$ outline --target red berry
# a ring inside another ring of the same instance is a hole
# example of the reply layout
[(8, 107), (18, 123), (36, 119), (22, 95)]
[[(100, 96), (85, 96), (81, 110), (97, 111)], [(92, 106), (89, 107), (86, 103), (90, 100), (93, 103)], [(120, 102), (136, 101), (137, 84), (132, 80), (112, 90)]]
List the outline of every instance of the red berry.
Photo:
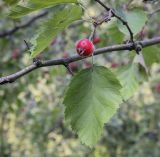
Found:
[(78, 54), (81, 56), (88, 56), (92, 55), (92, 54), (94, 50), (94, 46), (92, 42), (88, 39), (82, 39), (78, 41), (76, 45), (76, 49)]
[(101, 39), (98, 37), (96, 37), (93, 39), (93, 43), (96, 44), (101, 42)]

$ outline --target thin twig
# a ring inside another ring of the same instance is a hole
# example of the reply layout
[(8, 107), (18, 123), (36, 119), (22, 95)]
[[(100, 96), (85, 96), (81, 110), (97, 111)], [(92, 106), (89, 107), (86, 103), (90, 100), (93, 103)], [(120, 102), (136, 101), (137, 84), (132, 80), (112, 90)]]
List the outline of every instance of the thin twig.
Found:
[[(93, 23), (93, 29), (89, 38), (89, 40), (93, 42), (94, 37), (95, 37), (97, 25), (96, 24), (94, 25)], [(93, 68), (94, 60), (94, 52), (93, 50), (92, 57), (92, 66)]]
[(30, 47), (27, 41), (25, 39), (24, 42), (25, 43), (28, 50), (30, 50)]
[[(72, 57), (66, 58), (58, 59), (43, 61), (41, 61), (41, 64), (33, 64), (21, 70), (20, 71), (13, 74), (5, 77), (1, 77), (0, 80), (0, 85), (8, 83), (11, 83), (15, 81), (21, 77), (39, 68), (44, 67), (60, 65), (68, 65), (70, 63), (80, 60), (84, 59), (86, 57), (82, 57), (77, 55)], [(134, 50), (135, 48), (133, 44), (134, 43), (126, 43), (128, 44), (123, 44), (110, 46), (102, 48), (96, 49), (94, 53), (94, 55), (97, 55), (106, 53), (116, 51), (130, 50)], [(137, 41), (136, 44), (139, 44), (143, 47), (151, 46), (153, 45), (160, 44), (160, 36), (150, 39), (141, 41)]]
[(114, 10), (108, 7), (102, 2), (99, 0), (94, 0), (104, 7), (107, 11), (111, 11), (112, 15), (112, 17), (115, 17), (122, 22), (123, 25), (125, 25), (130, 35), (130, 39), (134, 46), (136, 46), (134, 40), (133, 32), (132, 31), (129, 25), (128, 26), (128, 22), (126, 21), (118, 15), (116, 14)]
[(108, 11), (110, 11), (110, 8), (105, 5), (104, 3), (99, 0), (94, 0), (96, 1), (101, 5)]
[(113, 11), (112, 12), (114, 16), (115, 17), (120, 20), (123, 24), (124, 25), (125, 25), (128, 30), (130, 35), (130, 39), (133, 44), (134, 42), (134, 38), (133, 33), (129, 25), (128, 26), (128, 22), (127, 22), (122, 18), (119, 16)]
[(13, 34), (19, 30), (20, 29), (22, 29), (28, 27), (38, 19), (39, 19), (47, 15), (48, 13), (49, 12), (45, 12), (41, 13), (38, 15), (34, 17), (27, 22), (18, 26), (16, 26), (12, 29), (7, 31), (5, 31), (1, 33), (0, 34), (0, 38), (5, 38), (3, 37), (9, 36)]

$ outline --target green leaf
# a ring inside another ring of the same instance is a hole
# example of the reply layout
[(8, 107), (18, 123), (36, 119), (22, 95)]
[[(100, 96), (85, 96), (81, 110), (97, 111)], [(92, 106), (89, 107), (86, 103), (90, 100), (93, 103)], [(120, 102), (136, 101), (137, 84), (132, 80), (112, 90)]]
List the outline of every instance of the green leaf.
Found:
[(38, 33), (31, 39), (31, 43), (33, 46), (32, 45), (30, 52), (31, 50), (31, 56), (34, 57), (38, 55), (40, 53), (48, 46), (49, 46), (55, 36), (67, 27), (74, 21), (80, 19), (82, 13), (82, 9), (79, 6), (75, 5), (67, 5), (62, 11), (62, 9), (58, 11), (54, 14), (53, 14), (51, 18), (50, 18), (45, 22), (43, 24), (38, 31)]
[(46, 8), (52, 7), (56, 5), (68, 3), (77, 3), (77, 0), (28, 0), (27, 2), (23, 2), (20, 4), (19, 4), (12, 8), (10, 13), (9, 16), (13, 18), (19, 18), (35, 11)]
[(149, 46), (151, 47), (143, 48), (142, 52), (143, 50), (143, 53), (144, 59), (147, 65), (150, 66), (154, 63), (156, 62), (160, 62), (160, 58), (159, 47), (157, 46)]
[(123, 88), (121, 89), (121, 93), (123, 97), (123, 98), (125, 101), (129, 99), (130, 97), (134, 95), (134, 93), (138, 90), (139, 84), (139, 82), (137, 78), (137, 64), (134, 63), (126, 66), (124, 66), (122, 67), (116, 71), (117, 76)]
[(5, 3), (8, 5), (13, 5), (17, 4), (20, 0), (5, 0)]
[(115, 22), (113, 23), (107, 27), (107, 35), (110, 39), (111, 38), (112, 41), (116, 43), (121, 43), (122, 42), (124, 38), (124, 34), (121, 32), (119, 30)]
[(65, 114), (66, 118), (70, 123), (72, 128), (78, 135), (82, 142), (88, 146), (93, 147), (99, 139), (101, 135), (103, 129), (104, 123), (108, 122), (111, 117), (115, 114), (119, 106), (122, 102), (122, 99), (120, 93), (121, 86), (119, 82), (116, 78), (114, 74), (106, 68), (101, 66), (94, 66), (93, 69), (87, 69), (83, 70), (76, 75), (71, 82), (65, 96), (64, 102), (65, 106)]
[[(139, 9), (135, 9), (135, 10), (128, 12), (123, 13), (124, 18), (123, 16), (122, 18), (127, 21), (129, 26), (131, 29), (134, 35), (135, 35), (141, 31), (147, 20), (147, 15), (143, 10)], [(129, 35), (128, 29), (122, 24), (122, 22), (118, 20), (118, 27), (120, 31), (126, 35), (130, 36)]]
[(133, 62), (138, 64), (141, 65), (148, 75), (149, 71), (148, 68), (144, 59), (144, 57), (141, 51), (140, 50), (139, 54), (136, 54), (135, 58), (134, 56), (134, 61)]

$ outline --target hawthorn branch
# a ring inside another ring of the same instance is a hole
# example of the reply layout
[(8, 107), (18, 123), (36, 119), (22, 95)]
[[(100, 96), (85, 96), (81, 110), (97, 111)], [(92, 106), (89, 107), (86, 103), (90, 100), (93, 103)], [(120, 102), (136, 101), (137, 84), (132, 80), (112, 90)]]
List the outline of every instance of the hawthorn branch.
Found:
[(100, 4), (100, 5), (106, 9), (106, 11), (113, 13), (112, 14), (111, 18), (112, 17), (114, 17), (121, 21), (123, 25), (125, 25), (130, 35), (130, 39), (136, 49), (136, 45), (135, 45), (133, 33), (129, 25), (128, 26), (128, 22), (126, 21), (118, 15), (117, 14), (114, 10), (108, 7), (102, 2), (99, 0), (95, 0), (96, 2)]
[[(15, 81), (21, 77), (39, 68), (44, 67), (53, 66), (62, 65), (64, 66), (65, 64), (65, 67), (71, 63), (77, 61), (82, 60), (87, 57), (83, 57), (76, 55), (68, 58), (56, 59), (44, 61), (39, 61), (39, 64), (34, 63), (31, 65), (21, 70), (20, 71), (13, 74), (9, 75), (5, 77), (1, 77), (0, 80), (0, 85), (1, 85), (14, 82)], [(135, 49), (134, 44), (132, 43), (127, 43), (125, 44), (116, 45), (100, 48), (95, 50), (94, 55), (98, 55), (115, 51), (119, 51), (128, 50), (130, 51)], [(136, 42), (136, 44), (140, 44), (142, 47), (142, 48), (158, 44), (160, 44), (160, 36), (151, 39), (139, 41)]]
[(37, 20), (47, 15), (48, 13), (49, 12), (44, 12), (42, 13), (41, 13), (31, 19), (27, 22), (18, 26), (16, 26), (12, 29), (7, 31), (2, 32), (1, 34), (0, 32), (0, 38), (5, 38), (3, 37), (9, 36), (13, 34), (19, 30), (24, 28), (28, 27)]

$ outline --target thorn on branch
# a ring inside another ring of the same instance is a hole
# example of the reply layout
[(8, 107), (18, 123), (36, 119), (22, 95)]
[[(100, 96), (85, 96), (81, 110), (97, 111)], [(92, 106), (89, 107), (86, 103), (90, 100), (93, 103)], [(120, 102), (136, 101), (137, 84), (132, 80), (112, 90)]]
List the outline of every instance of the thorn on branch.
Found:
[(29, 51), (30, 49), (30, 47), (27, 41), (25, 39), (24, 41), (26, 46)]
[(64, 63), (64, 65), (67, 69), (69, 73), (73, 76), (74, 76), (74, 74), (69, 64)]

